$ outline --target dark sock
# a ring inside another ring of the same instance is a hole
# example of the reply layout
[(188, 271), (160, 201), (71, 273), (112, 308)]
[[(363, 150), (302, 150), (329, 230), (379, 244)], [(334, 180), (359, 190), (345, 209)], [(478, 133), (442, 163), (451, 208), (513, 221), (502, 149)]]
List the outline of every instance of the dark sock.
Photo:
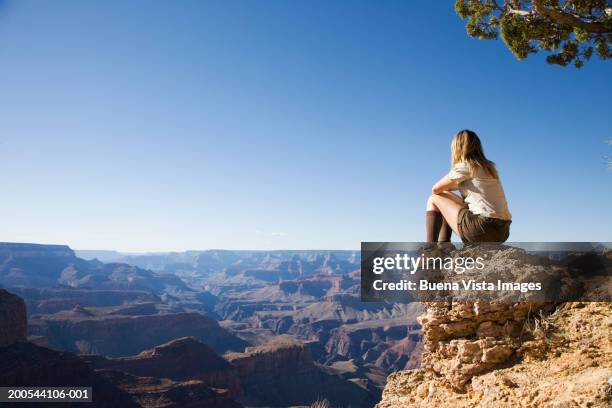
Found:
[(426, 238), (427, 242), (437, 242), (440, 234), (440, 230), (444, 219), (443, 218), (441, 213), (437, 211), (426, 211)]
[(444, 218), (442, 216), (442, 223), (439, 234), (438, 238), (438, 242), (450, 242), (451, 240), (452, 230), (450, 226)]

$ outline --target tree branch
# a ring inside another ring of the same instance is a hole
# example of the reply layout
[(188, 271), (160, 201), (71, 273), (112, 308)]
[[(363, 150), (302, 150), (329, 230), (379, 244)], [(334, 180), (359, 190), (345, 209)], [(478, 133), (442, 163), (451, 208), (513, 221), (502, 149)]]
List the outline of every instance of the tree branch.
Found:
[(562, 25), (564, 25), (581, 28), (590, 33), (610, 33), (610, 26), (601, 22), (584, 22), (578, 17), (563, 11), (557, 8), (549, 8), (543, 5), (541, 0), (533, 0), (534, 10), (538, 13)]
[(533, 14), (533, 12), (522, 10), (518, 10), (510, 8), (509, 7), (506, 11), (510, 14), (513, 14), (523, 16), (528, 16)]

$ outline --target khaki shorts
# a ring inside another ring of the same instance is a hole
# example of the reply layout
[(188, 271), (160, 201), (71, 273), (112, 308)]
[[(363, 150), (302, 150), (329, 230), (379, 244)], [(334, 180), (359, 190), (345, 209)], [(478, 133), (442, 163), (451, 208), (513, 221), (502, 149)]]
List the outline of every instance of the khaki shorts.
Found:
[(472, 213), (468, 208), (464, 208), (459, 211), (458, 218), (458, 232), (463, 242), (504, 242), (508, 239), (511, 221), (486, 217)]

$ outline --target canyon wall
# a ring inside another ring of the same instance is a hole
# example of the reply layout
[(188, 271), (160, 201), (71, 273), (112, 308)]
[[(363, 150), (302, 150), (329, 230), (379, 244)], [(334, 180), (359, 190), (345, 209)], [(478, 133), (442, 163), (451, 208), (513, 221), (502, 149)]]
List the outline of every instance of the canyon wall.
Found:
[(83, 360), (88, 361), (95, 369), (118, 370), (135, 376), (165, 378), (177, 381), (198, 380), (211, 387), (228, 390), (231, 397), (241, 394), (241, 388), (236, 369), (229, 363), (217, 354), (210, 348), (193, 337), (185, 337), (176, 339), (133, 356), (118, 358), (111, 358), (93, 355), (82, 356)]
[(7, 346), (17, 342), (22, 342), (26, 341), (27, 323), (25, 302), (17, 296), (0, 288), (0, 347)]
[(224, 356), (236, 369), (244, 390), (244, 396), (240, 401), (249, 406), (298, 406), (309, 405), (318, 399), (324, 397), (330, 401), (333, 406), (371, 407), (374, 403), (369, 392), (355, 383), (340, 378), (326, 372), (313, 362), (309, 347), (287, 336), (280, 336), (261, 346), (247, 348), (244, 353), (229, 353)]
[[(99, 354), (115, 357), (134, 355), (142, 351), (181, 337), (194, 336), (217, 352), (222, 353), (230, 350), (235, 351), (242, 351), (248, 344), (225, 330), (211, 317), (196, 312), (130, 316), (114, 315), (96, 316), (89, 315), (86, 309), (81, 308), (68, 312), (62, 312), (58, 314), (34, 319), (30, 323), (30, 334), (46, 338), (50, 347), (60, 350), (86, 354)], [(77, 316), (77, 311), (86, 311)]]
[[(194, 407), (238, 408), (242, 407), (231, 396), (231, 390), (213, 388), (208, 384), (214, 381), (216, 385), (229, 385), (233, 379), (231, 373), (225, 373), (231, 366), (207, 347), (193, 339), (180, 339), (145, 352), (130, 359), (114, 361), (99, 357), (93, 358), (103, 362), (96, 368), (87, 359), (71, 353), (58, 351), (36, 345), (26, 341), (26, 304), (17, 296), (0, 289), (0, 385), (11, 387), (92, 387), (93, 402), (86, 404), (94, 408), (114, 408), (118, 407), (133, 408), (173, 408)], [(131, 366), (139, 376), (127, 373)], [(175, 379), (154, 377), (156, 375), (175, 377)], [(181, 369), (186, 371), (181, 375)]]
[[(441, 301), (424, 303), (427, 312), (416, 319), (422, 324), (423, 344), (422, 364), (419, 369), (397, 372), (390, 375), (377, 408), (442, 407), (609, 407), (612, 403), (612, 335), (612, 303), (591, 301), (548, 303), (532, 301), (519, 302), (483, 301)], [(511, 271), (515, 275), (519, 273), (532, 273), (543, 268), (569, 267), (558, 283), (557, 289), (560, 293), (567, 288), (579, 288), (586, 299), (610, 299), (612, 284), (610, 269), (612, 257), (609, 250), (604, 250), (593, 263), (592, 255), (573, 254), (557, 262), (530, 254), (518, 249), (510, 249), (495, 254), (498, 263), (492, 266), (498, 271)]]
[[(423, 317), (426, 350), (423, 356), (423, 368), (394, 373), (389, 378), (377, 408), (444, 407), (609, 407), (612, 403), (612, 386), (608, 380), (612, 375), (612, 340), (610, 334), (612, 323), (612, 305), (608, 302), (575, 302), (559, 305), (551, 312), (534, 312), (530, 317), (525, 314), (527, 306), (518, 305), (516, 309), (496, 306), (484, 309), (463, 305), (447, 308), (445, 314), (437, 307)], [(500, 322), (502, 315), (521, 326), (513, 328)], [(455, 316), (466, 311), (473, 317), (462, 318), (462, 327)], [(522, 336), (511, 333), (513, 329), (524, 331)], [(469, 326), (477, 327), (470, 335)], [(486, 315), (495, 318), (483, 320)]]

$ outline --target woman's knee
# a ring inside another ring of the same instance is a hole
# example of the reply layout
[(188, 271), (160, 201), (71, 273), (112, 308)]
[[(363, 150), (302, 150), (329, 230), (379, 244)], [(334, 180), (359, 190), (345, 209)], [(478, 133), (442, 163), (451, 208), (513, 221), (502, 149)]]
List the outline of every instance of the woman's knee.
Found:
[(436, 199), (436, 195), (434, 194), (432, 194), (428, 197), (427, 202), (427, 210), (436, 210), (437, 208), (435, 203)]

